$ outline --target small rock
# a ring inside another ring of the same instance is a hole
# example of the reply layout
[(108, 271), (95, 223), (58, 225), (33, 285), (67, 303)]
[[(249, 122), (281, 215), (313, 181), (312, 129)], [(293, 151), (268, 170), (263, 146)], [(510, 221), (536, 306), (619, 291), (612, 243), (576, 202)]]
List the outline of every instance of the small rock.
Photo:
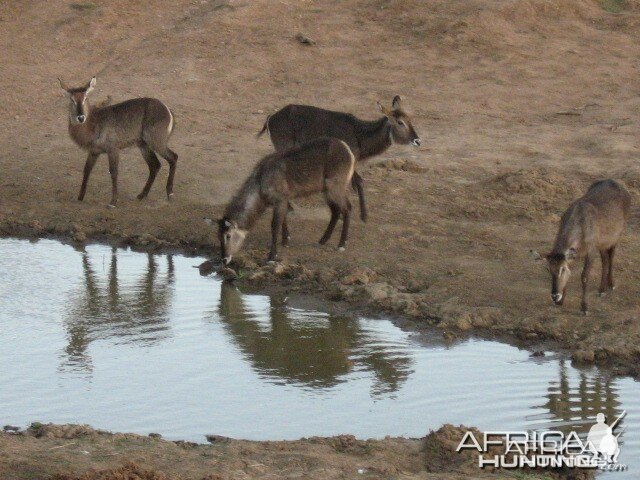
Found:
[(286, 270), (284, 265), (281, 263), (276, 263), (273, 267), (273, 273), (276, 275), (280, 276), (284, 274)]
[(6, 432), (11, 432), (15, 433), (20, 431), (21, 430), (20, 427), (10, 425), (6, 425), (3, 427), (3, 431)]
[(369, 284), (376, 275), (372, 270), (366, 267), (358, 267), (349, 274), (341, 279), (341, 283), (345, 285), (352, 285), (356, 284), (365, 285)]
[(572, 359), (579, 363), (592, 363), (595, 359), (595, 352), (592, 350), (578, 350), (572, 354)]
[(216, 264), (211, 260), (207, 260), (198, 266), (199, 272), (201, 276), (205, 276), (209, 275), (214, 272), (216, 268)]
[(262, 279), (267, 276), (267, 272), (263, 270), (257, 270), (253, 272), (246, 278), (250, 281), (257, 281)]
[(238, 275), (235, 270), (232, 269), (228, 267), (220, 267), (222, 268), (218, 269), (217, 274), (221, 276), (225, 281), (233, 281), (237, 279)]
[(543, 357), (545, 356), (545, 352), (541, 350), (536, 350), (529, 355), (532, 357)]
[(307, 36), (301, 33), (298, 33), (295, 37), (296, 40), (300, 43), (304, 45), (311, 46), (316, 44), (316, 42)]
[(158, 433), (150, 433), (147, 435), (151, 438), (156, 439), (161, 439), (162, 437), (162, 435)]
[(456, 323), (456, 327), (460, 330), (465, 331), (469, 330), (474, 327), (470, 320), (466, 317), (461, 317), (463, 318), (458, 319)]
[(215, 444), (216, 443), (225, 443), (230, 442), (231, 438), (219, 435), (213, 435), (209, 434), (211, 435), (205, 435), (205, 437), (209, 443)]

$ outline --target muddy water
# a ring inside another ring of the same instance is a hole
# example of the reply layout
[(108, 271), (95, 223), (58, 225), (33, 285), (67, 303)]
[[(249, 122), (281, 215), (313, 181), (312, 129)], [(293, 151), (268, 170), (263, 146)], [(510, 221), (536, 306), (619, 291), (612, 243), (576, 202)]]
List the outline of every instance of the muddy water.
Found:
[(631, 464), (631, 474), (640, 470), (640, 384), (630, 379), (618, 379), (594, 368), (579, 370), (559, 355), (532, 360), (528, 352), (497, 342), (473, 340), (446, 347), (426, 335), (405, 332), (388, 320), (340, 317), (299, 307), (295, 301), (282, 297), (247, 295), (213, 277), (201, 277), (195, 268), (203, 259), (137, 253), (94, 244), (82, 252), (53, 241), (30, 242), (7, 239), (0, 240), (0, 424), (26, 425), (33, 421), (86, 423), (113, 431), (158, 432), (169, 438), (201, 441), (207, 433), (250, 439), (295, 439), (303, 436), (353, 433), (359, 437), (420, 436), (446, 422), (473, 425), (485, 430), (556, 429), (587, 431), (600, 410), (611, 419), (626, 409), (624, 443), (619, 461)]

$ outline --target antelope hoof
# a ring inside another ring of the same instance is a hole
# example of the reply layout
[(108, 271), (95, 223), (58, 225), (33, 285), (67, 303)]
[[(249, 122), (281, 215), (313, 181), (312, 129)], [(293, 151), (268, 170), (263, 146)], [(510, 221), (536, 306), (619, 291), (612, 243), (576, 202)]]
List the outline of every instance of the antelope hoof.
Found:
[(112, 203), (108, 205), (109, 210), (110, 209), (112, 209), (116, 208), (116, 205)]
[(338, 252), (344, 252), (346, 249), (346, 247), (344, 246), (340, 246), (337, 248)]
[(139, 200), (143, 200), (146, 196), (147, 195), (142, 193), (138, 195), (137, 198)]
[(582, 315), (586, 317), (587, 315), (588, 317), (588, 310), (582, 310)]
[(598, 296), (601, 297), (601, 298), (606, 296), (606, 291), (603, 290), (598, 292)]
[(169, 193), (167, 196), (169, 202), (170, 202), (173, 200), (173, 196), (174, 194), (173, 193)]

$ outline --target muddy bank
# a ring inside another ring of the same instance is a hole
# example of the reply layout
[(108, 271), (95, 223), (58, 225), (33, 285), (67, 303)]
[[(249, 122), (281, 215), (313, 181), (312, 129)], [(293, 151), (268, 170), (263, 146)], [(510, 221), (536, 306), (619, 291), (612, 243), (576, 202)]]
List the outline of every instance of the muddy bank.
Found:
[[(212, 435), (208, 445), (177, 441), (167, 441), (154, 434), (147, 436), (99, 431), (84, 425), (33, 424), (27, 431), (0, 433), (0, 477), (8, 480), (37, 479), (60, 480), (226, 480), (252, 478), (304, 478), (315, 479), (362, 478), (381, 479), (398, 478), (444, 480), (475, 478), (514, 478), (511, 472), (481, 470), (477, 466), (477, 457), (470, 452), (456, 453), (455, 449), (467, 428), (447, 425), (421, 439), (387, 438), (380, 440), (360, 440), (350, 435), (325, 438), (311, 438), (294, 441), (257, 442), (237, 440)], [(541, 474), (529, 471), (527, 478), (589, 478), (583, 475), (571, 476), (553, 472)]]

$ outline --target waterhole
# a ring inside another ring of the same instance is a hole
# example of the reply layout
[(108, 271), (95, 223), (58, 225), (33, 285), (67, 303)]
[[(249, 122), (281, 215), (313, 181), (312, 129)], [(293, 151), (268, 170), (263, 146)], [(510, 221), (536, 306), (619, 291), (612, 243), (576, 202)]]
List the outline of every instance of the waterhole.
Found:
[(393, 436), (420, 437), (445, 423), (464, 424), (486, 430), (575, 430), (585, 436), (600, 411), (611, 421), (626, 409), (619, 462), (629, 464), (628, 473), (611, 473), (619, 478), (636, 477), (640, 469), (640, 384), (628, 378), (618, 378), (596, 368), (576, 369), (563, 355), (550, 353), (533, 359), (528, 352), (502, 343), (473, 339), (446, 346), (432, 334), (410, 332), (385, 319), (333, 315), (309, 307), (310, 302), (288, 297), (244, 294), (233, 285), (200, 275), (195, 267), (204, 259), (140, 253), (93, 244), (81, 251), (48, 239), (35, 242), (3, 238), (0, 243), (0, 423), (26, 426), (32, 422), (83, 423), (113, 431), (161, 434), (167, 438), (204, 442), (205, 433), (257, 440), (285, 439), (350, 433), (362, 438)]

